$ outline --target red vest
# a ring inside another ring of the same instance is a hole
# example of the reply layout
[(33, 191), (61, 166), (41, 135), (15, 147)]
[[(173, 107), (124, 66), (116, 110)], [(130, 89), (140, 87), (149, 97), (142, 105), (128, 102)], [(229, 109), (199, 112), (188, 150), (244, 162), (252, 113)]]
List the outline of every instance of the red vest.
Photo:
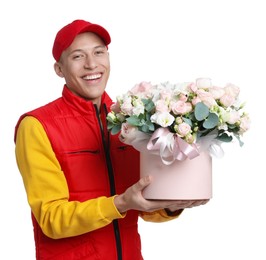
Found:
[[(74, 95), (64, 86), (62, 97), (44, 106), (23, 115), (18, 122), (17, 127), (24, 116), (29, 115), (36, 117), (42, 124), (52, 145), (54, 151), (65, 175), (68, 185), (71, 200), (83, 201), (102, 196), (111, 196), (115, 194), (123, 193), (129, 186), (138, 181), (139, 177), (139, 154), (130, 146), (124, 144), (119, 141), (118, 136), (114, 136), (109, 134), (106, 127), (106, 114), (112, 102), (108, 95), (105, 92), (102, 97), (102, 103), (101, 112), (98, 116), (96, 109), (92, 103), (85, 100)], [(38, 260), (42, 260), (46, 259), (53, 260), (91, 259), (104, 260), (138, 260), (143, 259), (141, 255), (141, 244), (139, 235), (137, 230), (138, 212), (132, 210), (128, 212), (125, 218), (117, 220), (107, 226), (91, 232), (79, 236), (61, 239), (52, 239), (43, 234), (33, 215), (34, 234), (36, 249), (36, 255)], [(101, 119), (104, 131), (101, 130), (99, 117)]]

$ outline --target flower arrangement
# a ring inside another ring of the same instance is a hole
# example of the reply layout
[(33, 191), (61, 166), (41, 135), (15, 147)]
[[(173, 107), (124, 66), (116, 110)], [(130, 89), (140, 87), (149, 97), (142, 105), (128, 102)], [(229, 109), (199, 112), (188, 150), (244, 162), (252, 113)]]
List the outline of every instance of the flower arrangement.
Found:
[[(137, 149), (141, 151), (145, 149), (158, 152), (165, 163), (171, 163), (174, 159), (183, 160), (187, 158), (191, 159), (199, 155), (202, 150), (209, 150), (211, 154), (222, 156), (223, 152), (221, 148), (221, 143), (226, 142), (230, 142), (237, 139), (241, 147), (243, 144), (241, 137), (250, 128), (250, 119), (248, 114), (244, 110), (244, 103), (240, 103), (239, 98), (240, 88), (232, 84), (227, 84), (223, 87), (219, 87), (212, 84), (211, 80), (207, 78), (200, 78), (193, 82), (189, 82), (173, 84), (169, 82), (154, 84), (147, 82), (142, 82), (136, 85), (126, 93), (118, 96), (115, 103), (111, 106), (111, 110), (107, 116), (108, 128), (112, 134), (119, 134), (120, 140), (125, 143), (132, 145)], [(171, 157), (170, 161), (165, 159)]]

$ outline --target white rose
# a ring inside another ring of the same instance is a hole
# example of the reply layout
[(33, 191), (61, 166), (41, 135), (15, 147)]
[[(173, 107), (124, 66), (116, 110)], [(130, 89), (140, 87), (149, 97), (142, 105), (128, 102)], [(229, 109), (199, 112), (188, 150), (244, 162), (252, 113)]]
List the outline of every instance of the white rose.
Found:
[(173, 116), (167, 112), (158, 112), (151, 116), (151, 122), (155, 123), (163, 127), (166, 127), (171, 126), (175, 119), (174, 116)]

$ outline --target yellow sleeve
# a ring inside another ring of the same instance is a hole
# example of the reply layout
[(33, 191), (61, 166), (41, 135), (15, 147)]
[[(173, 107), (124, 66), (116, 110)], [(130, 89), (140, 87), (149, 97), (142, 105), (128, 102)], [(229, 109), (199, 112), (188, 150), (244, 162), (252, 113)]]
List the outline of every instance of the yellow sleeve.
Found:
[(28, 202), (35, 217), (44, 233), (48, 236), (55, 239), (79, 235), (98, 229), (109, 224), (115, 219), (125, 217), (119, 213), (114, 204), (114, 197), (101, 197), (83, 202), (73, 201), (69, 201), (69, 193), (67, 183), (64, 174), (61, 169), (60, 165), (54, 153), (49, 140), (42, 126), (38, 120), (33, 117), (25, 117), (21, 122), (18, 129), (15, 150), (18, 167), (22, 177), (27, 195)]
[(140, 217), (144, 220), (150, 222), (157, 222), (155, 223), (166, 222), (175, 219), (180, 216), (180, 215), (183, 211), (183, 209), (177, 211), (169, 215), (169, 213), (165, 212), (167, 211), (163, 209), (153, 212), (140, 212)]

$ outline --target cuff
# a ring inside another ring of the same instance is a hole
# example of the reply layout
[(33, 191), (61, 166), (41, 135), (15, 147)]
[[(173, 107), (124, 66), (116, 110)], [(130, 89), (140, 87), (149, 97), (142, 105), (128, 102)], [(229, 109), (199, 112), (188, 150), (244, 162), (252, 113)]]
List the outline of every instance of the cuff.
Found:
[(121, 214), (117, 209), (114, 203), (114, 200), (115, 196), (111, 197), (103, 197), (101, 201), (101, 207), (99, 207), (103, 210), (102, 213), (103, 216), (111, 221), (115, 219), (124, 218), (126, 215), (126, 213)]
[(167, 216), (174, 217), (178, 216), (182, 213), (183, 209), (181, 209), (174, 211), (173, 212), (166, 208), (163, 210), (166, 212)]

